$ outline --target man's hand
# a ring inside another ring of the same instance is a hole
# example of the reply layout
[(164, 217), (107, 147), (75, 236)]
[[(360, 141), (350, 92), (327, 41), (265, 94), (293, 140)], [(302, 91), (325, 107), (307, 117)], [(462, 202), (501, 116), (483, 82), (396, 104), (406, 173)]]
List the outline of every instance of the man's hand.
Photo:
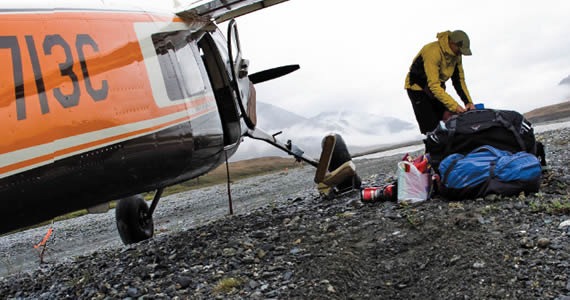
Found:
[(465, 105), (465, 109), (468, 110), (474, 110), (475, 108), (474, 104), (473, 103), (469, 103)]
[(462, 113), (466, 111), (466, 109), (459, 105), (457, 105), (455, 112), (458, 113)]

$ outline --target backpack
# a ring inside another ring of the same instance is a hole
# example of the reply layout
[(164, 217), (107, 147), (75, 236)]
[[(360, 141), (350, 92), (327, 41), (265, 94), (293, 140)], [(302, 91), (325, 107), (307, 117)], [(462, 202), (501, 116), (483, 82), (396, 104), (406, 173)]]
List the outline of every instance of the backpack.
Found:
[(460, 154), (453, 154), (446, 157), (440, 164), (441, 179), (439, 188), (442, 196), (453, 199), (465, 199), (481, 197), (490, 194), (497, 194), (505, 196), (517, 195), (522, 192), (529, 193), (539, 191), (542, 170), (540, 162), (536, 156), (524, 151), (513, 153), (487, 145), (478, 148), (466, 155)]
[(426, 152), (430, 154), (430, 163), (437, 173), (440, 162), (447, 156), (454, 153), (466, 154), (483, 145), (489, 145), (499, 149), (514, 152), (524, 151), (541, 157), (541, 164), (546, 165), (542, 143), (536, 142), (532, 124), (516, 111), (487, 109), (477, 109), (453, 116), (445, 122), (441, 122), (435, 130), (427, 134), (424, 140)]

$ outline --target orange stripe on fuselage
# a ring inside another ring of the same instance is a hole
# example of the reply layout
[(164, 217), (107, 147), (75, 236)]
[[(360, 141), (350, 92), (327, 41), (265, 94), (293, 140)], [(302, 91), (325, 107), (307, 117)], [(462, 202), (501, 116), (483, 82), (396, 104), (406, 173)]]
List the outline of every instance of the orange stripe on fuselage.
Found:
[(84, 152), (86, 150), (97, 148), (120, 141), (158, 131), (167, 127), (184, 122), (208, 112), (207, 111), (177, 119), (160, 125), (149, 127), (131, 132), (97, 140), (97, 141), (87, 143), (57, 151), (52, 154), (43, 155), (32, 159), (26, 160), (3, 167), (0, 167), (0, 174), (8, 174), (16, 170), (24, 169), (28, 169), (30, 166), (39, 165), (47, 161), (52, 162), (58, 157), (66, 157), (72, 154)]
[[(39, 14), (2, 15), (0, 22), (0, 64), (4, 66), (0, 76), (0, 125), (4, 132), (0, 144), (0, 155), (51, 143), (70, 137), (159, 118), (195, 108), (208, 101), (210, 105), (189, 114), (187, 119), (212, 111), (213, 98), (205, 94), (190, 101), (174, 101), (171, 106), (159, 107), (154, 99), (139, 43), (134, 30), (134, 22), (173, 22), (179, 19), (136, 13), (77, 12), (55, 12)], [(107, 137), (62, 149), (56, 149), (52, 154), (38, 153), (38, 157), (30, 157), (24, 160), (1, 163), (0, 174), (46, 161), (70, 153), (74, 153), (116, 140), (176, 124), (179, 119), (131, 132)], [(22, 91), (22, 85), (15, 85), (20, 77), (23, 84), (23, 100), (16, 101), (16, 94)], [(88, 78), (84, 75), (87, 70)]]

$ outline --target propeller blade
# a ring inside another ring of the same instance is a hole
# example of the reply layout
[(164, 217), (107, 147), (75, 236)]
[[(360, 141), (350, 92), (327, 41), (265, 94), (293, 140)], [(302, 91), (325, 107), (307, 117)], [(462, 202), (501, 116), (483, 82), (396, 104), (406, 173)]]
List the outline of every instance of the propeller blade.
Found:
[(274, 79), (288, 74), (299, 69), (301, 67), (297, 64), (295, 65), (288, 65), (274, 68), (262, 71), (249, 75), (249, 80), (254, 84)]

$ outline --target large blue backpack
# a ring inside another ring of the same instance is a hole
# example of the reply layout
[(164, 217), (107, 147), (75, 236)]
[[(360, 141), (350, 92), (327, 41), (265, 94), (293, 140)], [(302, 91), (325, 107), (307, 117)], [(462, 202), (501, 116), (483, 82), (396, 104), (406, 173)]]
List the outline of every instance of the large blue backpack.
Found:
[(539, 191), (542, 170), (540, 162), (536, 156), (527, 152), (512, 153), (486, 145), (477, 148), (466, 155), (460, 154), (452, 154), (443, 159), (439, 167), (441, 176), (440, 194), (448, 199), (466, 199), (482, 197), (488, 194), (497, 194), (507, 196), (516, 195), (522, 192), (529, 193)]

